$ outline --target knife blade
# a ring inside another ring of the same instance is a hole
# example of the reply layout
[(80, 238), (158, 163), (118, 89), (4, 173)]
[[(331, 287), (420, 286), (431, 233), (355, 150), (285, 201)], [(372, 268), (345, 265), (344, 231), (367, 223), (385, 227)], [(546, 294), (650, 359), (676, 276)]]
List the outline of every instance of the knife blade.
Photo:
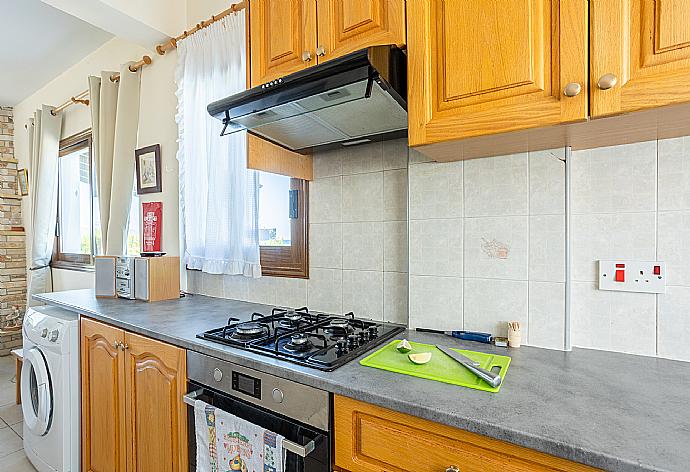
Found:
[(436, 345), (439, 350), (454, 360), (462, 365), (474, 374), (493, 387), (496, 388), (501, 385), (502, 381), (501, 376), (492, 372), (479, 367), (477, 362), (470, 359), (458, 352), (444, 346)]

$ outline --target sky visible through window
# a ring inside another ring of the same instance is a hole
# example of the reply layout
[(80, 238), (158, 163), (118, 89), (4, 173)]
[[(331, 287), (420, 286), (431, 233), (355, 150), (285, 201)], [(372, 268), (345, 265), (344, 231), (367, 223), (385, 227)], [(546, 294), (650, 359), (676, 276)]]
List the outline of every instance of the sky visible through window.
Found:
[(290, 178), (285, 176), (263, 172), (259, 172), (259, 232), (260, 246), (291, 246), (291, 224), (289, 216), (289, 200)]

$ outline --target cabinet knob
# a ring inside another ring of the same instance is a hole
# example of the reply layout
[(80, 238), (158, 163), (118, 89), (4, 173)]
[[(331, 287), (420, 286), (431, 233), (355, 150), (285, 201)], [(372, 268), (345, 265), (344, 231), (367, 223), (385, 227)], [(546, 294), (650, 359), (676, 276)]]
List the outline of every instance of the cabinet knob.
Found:
[(580, 84), (576, 82), (571, 82), (566, 85), (563, 91), (564, 95), (568, 97), (574, 97), (578, 95), (581, 91), (582, 88)]
[(113, 349), (118, 350), (120, 346), (121, 343), (118, 341), (114, 341), (113, 344)]
[(446, 472), (459, 472), (459, 470), (458, 466), (454, 465), (450, 465), (446, 470)]
[(304, 51), (302, 54), (302, 58), (303, 62), (309, 62), (311, 59), (311, 53), (308, 51)]
[(120, 343), (120, 348), (122, 352), (123, 350), (123, 352), (127, 349), (129, 348), (128, 344), (124, 343)]
[(322, 57), (325, 56), (326, 52), (326, 50), (323, 46), (319, 46), (316, 50), (316, 54), (318, 57)]
[(604, 75), (598, 80), (597, 85), (599, 89), (603, 90), (607, 90), (612, 88), (616, 85), (618, 80), (615, 74), (609, 73)]

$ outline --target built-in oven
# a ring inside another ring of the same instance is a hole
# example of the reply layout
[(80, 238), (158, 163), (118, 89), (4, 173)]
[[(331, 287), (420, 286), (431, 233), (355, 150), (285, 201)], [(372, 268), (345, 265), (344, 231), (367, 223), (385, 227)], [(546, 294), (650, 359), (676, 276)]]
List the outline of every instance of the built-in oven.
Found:
[(328, 392), (188, 350), (187, 359), (188, 391), (184, 401), (188, 404), (189, 454), (190, 472), (196, 472), (196, 448), (194, 402), (198, 399), (245, 420), (284, 436), (285, 462), (284, 471), (289, 472), (330, 472), (330, 397)]

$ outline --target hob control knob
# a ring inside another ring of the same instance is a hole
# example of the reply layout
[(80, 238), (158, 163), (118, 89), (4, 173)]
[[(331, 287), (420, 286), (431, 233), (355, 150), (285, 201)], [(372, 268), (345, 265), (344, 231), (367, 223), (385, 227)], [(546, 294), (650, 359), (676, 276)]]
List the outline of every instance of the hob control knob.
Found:
[(48, 330), (49, 329), (45, 328), (42, 330), (41, 337), (46, 338), (48, 334)]
[(282, 390), (278, 388), (274, 388), (272, 392), (272, 397), (275, 403), (282, 403), (284, 399), (284, 394)]
[(353, 334), (348, 336), (348, 340), (347, 344), (349, 349), (351, 350), (358, 346), (358, 339), (357, 335)]
[(213, 372), (213, 377), (216, 382), (220, 382), (221, 381), (223, 377), (223, 373), (219, 368), (215, 368)]
[(370, 327), (369, 328), (369, 335), (372, 339), (378, 336), (378, 329), (376, 326), (372, 326)]
[(48, 339), (52, 342), (56, 342), (59, 336), (59, 332), (58, 330), (53, 330), (50, 334), (50, 338)]

